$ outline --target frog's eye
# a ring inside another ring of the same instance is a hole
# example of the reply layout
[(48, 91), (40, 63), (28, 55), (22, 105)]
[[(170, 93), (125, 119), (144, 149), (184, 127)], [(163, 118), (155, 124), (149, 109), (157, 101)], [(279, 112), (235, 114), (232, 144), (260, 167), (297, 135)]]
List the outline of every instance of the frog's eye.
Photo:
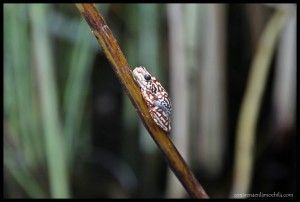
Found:
[(145, 74), (147, 75), (144, 75), (144, 79), (147, 81), (151, 80), (151, 76), (149, 74)]

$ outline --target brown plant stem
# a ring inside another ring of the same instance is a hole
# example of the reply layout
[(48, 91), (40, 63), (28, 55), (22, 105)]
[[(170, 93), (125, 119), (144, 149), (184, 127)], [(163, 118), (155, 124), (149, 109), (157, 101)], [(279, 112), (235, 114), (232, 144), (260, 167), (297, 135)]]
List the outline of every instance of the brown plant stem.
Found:
[(123, 88), (133, 104), (142, 120), (144, 125), (155, 142), (163, 153), (169, 165), (177, 177), (190, 195), (192, 198), (208, 198), (208, 196), (187, 165), (168, 136), (168, 134), (158, 127), (152, 119), (150, 115), (147, 107), (141, 95), (139, 87), (135, 83), (130, 69), (126, 59), (112, 33), (101, 14), (97, 10), (94, 4), (76, 4), (76, 6), (89, 25), (91, 29), (104, 51), (106, 56), (111, 63), (114, 71), (122, 84)]

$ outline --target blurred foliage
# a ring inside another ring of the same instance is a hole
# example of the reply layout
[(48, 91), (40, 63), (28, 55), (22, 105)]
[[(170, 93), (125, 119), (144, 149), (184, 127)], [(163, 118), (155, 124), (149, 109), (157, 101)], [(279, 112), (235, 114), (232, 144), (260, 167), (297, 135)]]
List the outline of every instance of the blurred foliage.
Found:
[[(4, 153), (7, 169), (11, 175), (15, 177), (18, 182), (30, 197), (43, 197), (47, 192), (45, 187), (40, 187), (35, 176), (30, 172), (36, 172), (42, 167), (41, 175), (50, 182), (50, 196), (57, 197), (69, 197), (69, 176), (73, 169), (74, 160), (79, 150), (87, 150), (88, 145), (87, 138), (82, 126), (82, 119), (85, 115), (84, 110), (93, 58), (95, 54), (91, 50), (91, 42), (87, 40), (89, 33), (86, 24), (80, 22), (74, 33), (76, 37), (73, 45), (68, 48), (60, 65), (55, 65), (58, 69), (64, 69), (67, 76), (63, 92), (58, 91), (55, 73), (53, 52), (53, 43), (48, 30), (52, 22), (47, 21), (48, 14), (53, 10), (51, 5), (19, 5), (7, 4), (5, 8), (5, 33), (4, 37), (6, 46), (5, 59), (7, 63), (4, 70), (5, 76), (5, 98), (5, 117), (9, 134), (20, 135), (16, 137), (17, 141), (9, 140), (11, 135), (5, 134), (5, 148)], [(23, 167), (26, 178), (18, 173), (19, 166)], [(12, 146), (16, 147), (17, 153), (10, 151)], [(17, 154), (22, 161), (14, 162)], [(63, 94), (62, 98), (58, 100), (59, 93)], [(47, 161), (48, 168), (44, 166)], [(62, 104), (58, 103), (62, 99)], [(14, 145), (19, 141), (19, 145)]]
[[(167, 186), (167, 166), (161, 154), (141, 124), (132, 105), (126, 96), (89, 28), (73, 4), (4, 4), (4, 106), (3, 110), (4, 142), (4, 198), (43, 198), (47, 197), (62, 198), (91, 198), (102, 197), (125, 198), (131, 197), (146, 198), (151, 197), (158, 198), (165, 197)], [(184, 32), (188, 67), (182, 67), (187, 71), (189, 86), (189, 117), (193, 119), (189, 123), (188, 131), (193, 134), (181, 134), (189, 138), (193, 170), (211, 197), (227, 197), (231, 186), (236, 124), (252, 58), (256, 50), (256, 45), (265, 24), (277, 6), (252, 4), (226, 6), (226, 24), (219, 25), (226, 31), (217, 33), (225, 42), (226, 59), (223, 65), (226, 82), (220, 90), (226, 93), (225, 107), (227, 112), (226, 118), (226, 142), (214, 138), (216, 145), (225, 144), (220, 171), (212, 176), (202, 160), (198, 148), (203, 137), (199, 131), (200, 116), (199, 105), (203, 101), (200, 95), (199, 81), (205, 47), (202, 38), (204, 31), (208, 29), (203, 13), (210, 12), (201, 4), (189, 14), (194, 4), (190, 4), (188, 9), (184, 9), (185, 22), (188, 32)], [(170, 44), (168, 32), (169, 21), (167, 17), (165, 4), (97, 4), (122, 48), (132, 67), (144, 65), (158, 78), (168, 91), (178, 87), (170, 85), (168, 72), (173, 71), (169, 64)], [(273, 119), (274, 113), (271, 93), (274, 83), (275, 59), (273, 59), (257, 123), (256, 136), (257, 152), (253, 153), (255, 159), (251, 192), (277, 193), (295, 193), (296, 185), (295, 123), (273, 130)], [(207, 87), (211, 93), (215, 93), (213, 84)], [(213, 151), (214, 144), (207, 147)], [(197, 27), (188, 26), (190, 22)], [(209, 58), (215, 58), (214, 52)], [(215, 122), (211, 119), (212, 128)], [(213, 137), (209, 133), (206, 138)]]

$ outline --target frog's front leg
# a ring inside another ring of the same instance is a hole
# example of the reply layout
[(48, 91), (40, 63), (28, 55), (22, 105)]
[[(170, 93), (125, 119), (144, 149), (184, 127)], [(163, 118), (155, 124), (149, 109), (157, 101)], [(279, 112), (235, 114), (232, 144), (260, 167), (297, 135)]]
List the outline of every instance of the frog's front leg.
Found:
[(141, 92), (144, 99), (148, 107), (149, 108), (150, 108), (154, 107), (154, 103), (153, 103), (156, 98), (148, 91), (143, 89), (141, 89)]

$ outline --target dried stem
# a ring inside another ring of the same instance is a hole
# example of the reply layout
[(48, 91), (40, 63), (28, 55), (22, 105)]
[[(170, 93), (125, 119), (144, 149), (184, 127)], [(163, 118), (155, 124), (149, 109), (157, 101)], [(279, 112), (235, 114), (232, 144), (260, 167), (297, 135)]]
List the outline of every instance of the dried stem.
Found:
[(124, 89), (138, 113), (149, 133), (163, 153), (172, 170), (183, 185), (192, 198), (208, 198), (208, 196), (187, 165), (168, 136), (168, 134), (158, 127), (152, 119), (150, 115), (147, 107), (141, 95), (139, 87), (135, 83), (129, 66), (116, 40), (101, 14), (97, 10), (93, 4), (76, 4), (78, 9), (89, 25), (91, 29), (104, 51), (106, 56), (113, 66), (111, 66), (119, 79)]

